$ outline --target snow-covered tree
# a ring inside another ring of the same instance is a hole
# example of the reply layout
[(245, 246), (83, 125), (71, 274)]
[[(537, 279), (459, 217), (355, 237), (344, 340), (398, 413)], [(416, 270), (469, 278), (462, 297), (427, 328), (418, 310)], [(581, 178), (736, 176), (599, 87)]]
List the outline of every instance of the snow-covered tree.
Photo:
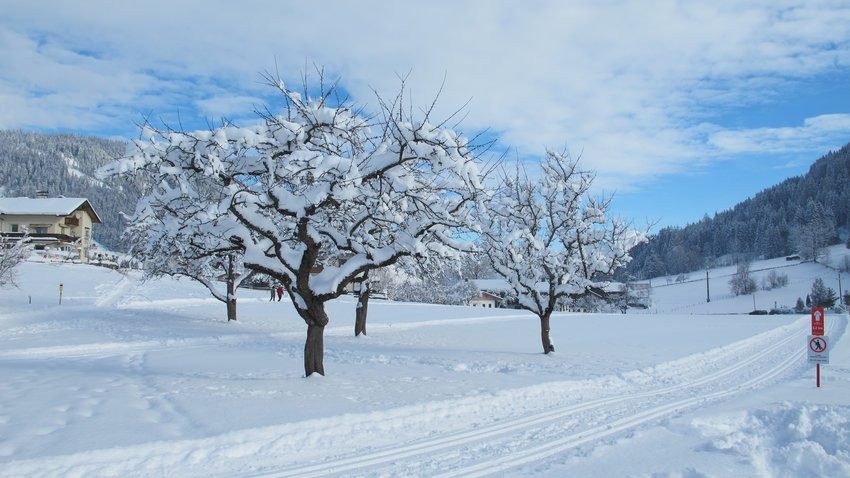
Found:
[(417, 118), (404, 102), (404, 86), (391, 102), (378, 98), (377, 114), (371, 117), (338, 100), (334, 88), (320, 83), (316, 97), (287, 88), (281, 80), (268, 78), (284, 99), (281, 114), (260, 113), (260, 123), (242, 128), (228, 123), (211, 131), (187, 132), (144, 127), (144, 140), (136, 141), (137, 152), (114, 165), (113, 173), (139, 172), (164, 176), (169, 184), (182, 191), (203, 183), (220, 194), (217, 204), (207, 207), (217, 215), (197, 232), (216, 244), (225, 237), (243, 253), (244, 267), (269, 275), (283, 284), (296, 310), (307, 326), (304, 360), (305, 374), (323, 373), (323, 333), (328, 321), (324, 303), (344, 293), (346, 286), (369, 271), (389, 265), (406, 256), (450, 255), (465, 246), (456, 233), (473, 223), (476, 199), (481, 188), (475, 148), (454, 130), (432, 118), (433, 104)]
[(757, 288), (755, 280), (751, 277), (750, 272), (751, 264), (749, 260), (741, 260), (737, 265), (736, 272), (730, 280), (729, 283), (730, 289), (736, 296), (753, 294)]
[(396, 301), (411, 301), (408, 291), (418, 287), (423, 283), (422, 279), (414, 274), (415, 265), (407, 258), (402, 258), (395, 264), (379, 269), (375, 270), (370, 273), (371, 288), (376, 292), (381, 292), (385, 294), (388, 299)]
[(24, 234), (23, 237), (19, 236), (12, 237), (4, 235), (0, 235), (0, 287), (4, 287), (15, 286), (16, 272), (17, 266), (28, 258), (31, 251), (31, 247), (28, 235)]
[(606, 279), (618, 268), (628, 263), (630, 249), (645, 240), (645, 233), (635, 230), (621, 220), (609, 218), (607, 214), (611, 199), (595, 199), (588, 193), (594, 177), (591, 173), (580, 171), (577, 162), (565, 154), (548, 151), (541, 164), (542, 174), (540, 178), (531, 178), (517, 169), (516, 174), (505, 174), (502, 188), (489, 199), (482, 237), (483, 249), (489, 258), (496, 273), (505, 279), (516, 296), (520, 307), (537, 315), (540, 320), (543, 351), (547, 353), (555, 351), (550, 336), (550, 317), (561, 298), (580, 296), (607, 284)]
[(134, 258), (142, 262), (146, 278), (166, 276), (181, 276), (190, 278), (204, 285), (214, 298), (225, 304), (228, 322), (237, 320), (237, 304), (236, 289), (250, 274), (243, 268), (241, 248), (231, 242), (226, 224), (227, 211), (222, 189), (203, 175), (189, 175), (176, 179), (173, 171), (166, 167), (145, 171), (147, 183), (151, 184), (147, 193), (139, 202), (133, 217), (128, 217), (124, 237)]
[(472, 254), (463, 254), (450, 260), (415, 260), (408, 258), (390, 267), (376, 271), (371, 276), (390, 299), (401, 301), (454, 305), (462, 305), (480, 292), (471, 280), (478, 277), (476, 267), (465, 267), (474, 262)]

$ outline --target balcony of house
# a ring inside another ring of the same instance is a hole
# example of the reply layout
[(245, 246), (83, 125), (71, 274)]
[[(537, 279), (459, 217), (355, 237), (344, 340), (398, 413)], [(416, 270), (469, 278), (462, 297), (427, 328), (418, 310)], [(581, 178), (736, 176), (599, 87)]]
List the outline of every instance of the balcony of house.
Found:
[[(56, 242), (58, 241), (68, 243), (73, 243), (79, 240), (79, 237), (66, 234), (56, 233), (30, 232), (27, 235), (32, 242)], [(0, 234), (3, 238), (14, 239), (21, 239), (26, 234), (22, 232), (4, 232)]]
[[(82, 245), (81, 238), (64, 234), (31, 232), (26, 235), (30, 244), (35, 252), (42, 260), (63, 262), (68, 261), (87, 263), (89, 259), (87, 248)], [(8, 246), (13, 242), (25, 236), (19, 232), (4, 232), (0, 234), (0, 244)]]

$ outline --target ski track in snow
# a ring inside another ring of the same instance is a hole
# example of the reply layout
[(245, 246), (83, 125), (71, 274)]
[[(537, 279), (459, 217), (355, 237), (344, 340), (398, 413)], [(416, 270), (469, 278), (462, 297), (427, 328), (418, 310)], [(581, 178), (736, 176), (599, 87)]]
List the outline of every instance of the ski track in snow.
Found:
[[(581, 381), (556, 382), (464, 398), (425, 403), (388, 410), (337, 416), (267, 427), (245, 429), (200, 439), (157, 442), (5, 463), (4, 476), (166, 476), (210, 476), (211, 469), (221, 476), (405, 476), (476, 477), (513, 472), (521, 475), (544, 469), (554, 460), (585, 453), (599, 443), (626, 438), (635, 431), (653, 426), (688, 410), (750, 390), (762, 388), (803, 369), (806, 360), (801, 352), (807, 331), (807, 317), (738, 342), (640, 370)], [(3, 356), (26, 358), (41, 356), (137, 352), (162, 345), (140, 341), (111, 349), (109, 343), (60, 349), (7, 351)], [(344, 455), (332, 455), (338, 449), (348, 450)], [(238, 335), (227, 340), (242, 340)]]

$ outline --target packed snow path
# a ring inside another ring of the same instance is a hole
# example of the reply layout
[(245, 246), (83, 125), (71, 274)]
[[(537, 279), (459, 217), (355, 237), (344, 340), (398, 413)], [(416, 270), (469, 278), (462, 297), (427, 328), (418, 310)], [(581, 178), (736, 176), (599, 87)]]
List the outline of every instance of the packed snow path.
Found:
[[(539, 397), (527, 396), (527, 390), (507, 394), (513, 397), (479, 398), (492, 406), (477, 407), (474, 411), (486, 413), (472, 420), (473, 430), (441, 434), (434, 437), (404, 445), (329, 460), (321, 464), (279, 469), (270, 474), (276, 476), (326, 476), (336, 474), (352, 476), (417, 476), (466, 477), (487, 476), (532, 463), (539, 464), (551, 456), (649, 424), (692, 407), (767, 385), (800, 364), (799, 353), (805, 323), (780, 328), (745, 341), (623, 377), (625, 383), (611, 383), (604, 379), (598, 388), (589, 383), (587, 392), (578, 403), (552, 403), (547, 410), (513, 415), (514, 401), (540, 402)], [(544, 387), (531, 393), (569, 394), (574, 385), (565, 383)], [(489, 419), (492, 423), (474, 426)], [(452, 408), (461, 404), (445, 404)]]
[[(546, 469), (548, 460), (578, 454), (602, 441), (620, 438), (693, 408), (767, 386), (789, 375), (799, 375), (806, 363), (801, 352), (809, 321), (803, 318), (791, 324), (779, 327), (738, 342), (639, 370), (580, 381), (555, 382), (374, 412), (322, 418), (274, 426), (246, 429), (198, 439), (162, 441), (5, 463), (5, 474), (12, 476), (166, 476), (396, 476), (485, 476), (509, 472), (523, 475)], [(133, 355), (158, 345), (138, 341), (122, 351)], [(37, 355), (35, 350), (7, 351), (7, 357)], [(837, 339), (844, 327), (842, 319), (839, 329), (832, 320), (830, 334)], [(345, 450), (345, 454), (335, 454), (335, 450)]]

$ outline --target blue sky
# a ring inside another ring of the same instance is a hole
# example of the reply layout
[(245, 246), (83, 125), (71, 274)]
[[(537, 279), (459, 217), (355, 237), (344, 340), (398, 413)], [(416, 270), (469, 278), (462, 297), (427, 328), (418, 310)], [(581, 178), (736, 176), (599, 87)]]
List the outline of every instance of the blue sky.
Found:
[(389, 97), (398, 90), (398, 75), (405, 75), (415, 104), (428, 105), (444, 80), (439, 112), (446, 115), (470, 101), (461, 130), (470, 135), (488, 129), (513, 156), (533, 161), (547, 148), (568, 150), (597, 175), (597, 191), (615, 194), (614, 210), (639, 224), (684, 225), (729, 208), (766, 187), (805, 172), (815, 159), (850, 142), (850, 6), (847, 1), (583, 1), (330, 1), (321, 3), (285, 1), (119, 1), (43, 2), (0, 0), (0, 128), (71, 132), (107, 136), (137, 136), (137, 123), (145, 117), (194, 130), (224, 117), (243, 123), (251, 120), (253, 107), (265, 104), (274, 109), (278, 101), (262, 80), (262, 72), (278, 72), (288, 84), (298, 84), (304, 71), (320, 65), (360, 104), (374, 104), (374, 91)]

